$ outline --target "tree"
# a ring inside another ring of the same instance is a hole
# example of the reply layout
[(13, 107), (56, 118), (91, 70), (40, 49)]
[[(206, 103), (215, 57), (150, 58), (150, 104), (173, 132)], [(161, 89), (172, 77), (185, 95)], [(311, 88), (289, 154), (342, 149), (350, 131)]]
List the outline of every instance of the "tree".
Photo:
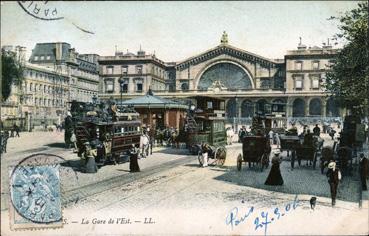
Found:
[(335, 35), (335, 39), (345, 40), (346, 42), (345, 46), (339, 51), (331, 68), (331, 72), (327, 73), (326, 80), (326, 90), (344, 106), (350, 109), (354, 112), (361, 115), (368, 114), (368, 98), (369, 94), (368, 83), (369, 78), (368, 55), (368, 2), (363, 2), (358, 4), (358, 7), (350, 11), (339, 17), (331, 17), (330, 19), (339, 20), (338, 29), (341, 31)]
[(1, 52), (1, 68), (2, 72), (1, 87), (1, 94), (2, 92), (1, 100), (2, 102), (7, 100), (11, 93), (12, 86), (13, 84), (18, 86), (21, 85), (23, 78), (23, 68), (21, 64), (17, 59), (16, 57), (16, 53), (2, 49)]

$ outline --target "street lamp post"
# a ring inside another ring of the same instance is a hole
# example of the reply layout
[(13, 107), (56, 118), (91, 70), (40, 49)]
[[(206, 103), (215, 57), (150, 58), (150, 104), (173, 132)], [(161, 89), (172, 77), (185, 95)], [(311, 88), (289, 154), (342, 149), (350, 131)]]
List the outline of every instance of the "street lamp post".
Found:
[(123, 92), (124, 81), (121, 77), (118, 81), (120, 85), (120, 102), (122, 106), (122, 102), (123, 98), (122, 96)]

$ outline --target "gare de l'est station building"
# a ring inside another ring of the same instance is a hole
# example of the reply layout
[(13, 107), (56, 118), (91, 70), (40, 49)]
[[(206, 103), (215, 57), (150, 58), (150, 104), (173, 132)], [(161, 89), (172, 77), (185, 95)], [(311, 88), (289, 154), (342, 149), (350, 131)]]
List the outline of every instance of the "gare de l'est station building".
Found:
[[(300, 42), (296, 50), (287, 51), (283, 59), (269, 59), (230, 45), (225, 31), (219, 45), (199, 54), (178, 62), (165, 62), (159, 59), (153, 54), (148, 55), (141, 49), (135, 54), (129, 52), (125, 53), (117, 51), (114, 56), (103, 56), (99, 57), (100, 71), (100, 99), (126, 100), (142, 96), (150, 89), (158, 96), (171, 100), (181, 101), (187, 104), (196, 102), (190, 99), (196, 96), (210, 96), (224, 99), (223, 107), (229, 122), (235, 119), (251, 118), (255, 113), (264, 114), (284, 120), (288, 117), (341, 117), (345, 111), (337, 106), (336, 102), (324, 92), (325, 77), (331, 66), (338, 51), (328, 44), (321, 47), (307, 47)], [(165, 117), (165, 110), (152, 114), (156, 117)]]

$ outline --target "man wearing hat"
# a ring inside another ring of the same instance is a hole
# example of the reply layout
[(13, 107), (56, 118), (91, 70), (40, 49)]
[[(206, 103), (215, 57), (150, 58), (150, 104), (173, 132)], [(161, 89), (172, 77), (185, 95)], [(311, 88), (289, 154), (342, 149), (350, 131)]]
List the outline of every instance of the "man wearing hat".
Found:
[(70, 148), (71, 144), (72, 143), (70, 139), (71, 139), (73, 132), (73, 125), (72, 116), (70, 112), (67, 112), (67, 117), (65, 119), (65, 129), (64, 138), (66, 146), (66, 148)]
[(367, 189), (368, 191), (367, 184), (367, 179), (369, 175), (369, 162), (367, 158), (365, 157), (364, 153), (361, 153), (360, 156), (360, 160), (359, 164), (360, 168), (360, 175), (362, 186), (362, 190), (366, 191)]
[(339, 181), (341, 180), (341, 173), (339, 169), (337, 168), (336, 167), (336, 163), (333, 161), (331, 161), (328, 165), (328, 170), (326, 174), (326, 175), (328, 178), (328, 182), (330, 186), (331, 195), (332, 201), (332, 206), (334, 206), (336, 202), (337, 189)]

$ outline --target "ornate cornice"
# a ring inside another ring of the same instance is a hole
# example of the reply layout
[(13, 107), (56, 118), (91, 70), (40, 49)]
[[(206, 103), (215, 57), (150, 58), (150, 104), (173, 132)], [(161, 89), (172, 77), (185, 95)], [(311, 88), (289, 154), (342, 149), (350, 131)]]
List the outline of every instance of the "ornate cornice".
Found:
[(266, 68), (271, 68), (276, 67), (278, 63), (269, 59), (248, 52), (229, 45), (222, 44), (201, 54), (187, 59), (177, 64), (176, 69), (181, 70), (188, 68), (189, 66), (198, 64), (220, 55), (225, 54), (241, 60), (246, 61), (250, 63), (256, 63)]

